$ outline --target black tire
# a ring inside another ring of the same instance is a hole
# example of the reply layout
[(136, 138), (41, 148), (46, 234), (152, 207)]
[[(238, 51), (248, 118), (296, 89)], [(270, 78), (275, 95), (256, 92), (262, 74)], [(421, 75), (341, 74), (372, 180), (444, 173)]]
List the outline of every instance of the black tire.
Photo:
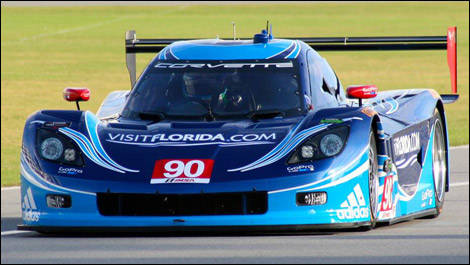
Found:
[(379, 186), (378, 165), (378, 161), (376, 139), (375, 134), (371, 131), (369, 134), (369, 176), (368, 180), (369, 188), (369, 207), (370, 221), (370, 225), (362, 228), (362, 230), (369, 230), (373, 229), (376, 225), (377, 219), (377, 209), (378, 205), (377, 200), (377, 195)]
[(432, 165), (434, 184), (434, 191), (436, 206), (436, 213), (432, 217), (434, 218), (440, 215), (441, 211), (442, 211), (445, 199), (445, 190), (447, 178), (447, 173), (448, 163), (446, 153), (447, 155), (447, 147), (445, 138), (444, 125), (442, 121), (442, 118), (438, 110), (439, 109), (435, 109), (433, 117), (434, 117), (434, 138), (432, 154)]

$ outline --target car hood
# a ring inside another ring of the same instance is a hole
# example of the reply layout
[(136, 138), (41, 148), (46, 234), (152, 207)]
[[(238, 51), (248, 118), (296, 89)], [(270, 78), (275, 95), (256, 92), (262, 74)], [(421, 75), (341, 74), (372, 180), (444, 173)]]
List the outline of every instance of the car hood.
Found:
[(306, 117), (279, 118), (257, 121), (248, 120), (199, 122), (164, 121), (158, 123), (114, 120), (108, 121), (101, 121), (89, 111), (84, 114), (84, 121), (78, 129), (61, 127), (60, 131), (68, 136), (78, 144), (86, 161), (85, 169), (89, 174), (83, 174), (82, 178), (91, 178), (95, 180), (110, 180), (149, 183), (160, 160), (213, 160), (213, 165), (210, 183), (216, 183), (260, 179), (267, 179), (283, 175), (286, 171), (286, 162), (288, 154), (296, 147), (292, 140), (299, 142), (303, 139), (292, 139), (301, 128)]

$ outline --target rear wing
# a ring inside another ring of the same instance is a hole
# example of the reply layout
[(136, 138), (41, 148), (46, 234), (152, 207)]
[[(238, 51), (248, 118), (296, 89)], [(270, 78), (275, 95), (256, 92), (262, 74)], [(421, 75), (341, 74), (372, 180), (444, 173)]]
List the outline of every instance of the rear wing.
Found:
[[(456, 40), (457, 34), (456, 27), (448, 27), (447, 36), (407, 36), (403, 37), (399, 36), (393, 37), (339, 37), (291, 38), (281, 38), (284, 39), (291, 39), (300, 40), (308, 44), (314, 49), (318, 51), (358, 51), (391, 50), (447, 50), (447, 59), (450, 72), (452, 93), (455, 95), (440, 95), (444, 98), (449, 98), (445, 102), (454, 101), (458, 98), (457, 91), (457, 44)], [(134, 87), (136, 80), (136, 53), (152, 53), (159, 52), (168, 45), (176, 41), (190, 40), (192, 39), (137, 39), (135, 31), (131, 30), (126, 32), (125, 46), (126, 54), (126, 62), (130, 77), (132, 87)]]

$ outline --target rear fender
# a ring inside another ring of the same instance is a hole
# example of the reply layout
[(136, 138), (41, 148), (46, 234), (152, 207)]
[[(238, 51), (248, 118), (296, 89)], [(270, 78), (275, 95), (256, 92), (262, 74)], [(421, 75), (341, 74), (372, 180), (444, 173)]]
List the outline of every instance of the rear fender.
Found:
[(381, 115), (395, 120), (401, 122), (406, 126), (412, 124), (418, 123), (431, 118), (438, 101), (442, 101), (440, 96), (434, 89), (411, 89), (407, 90), (395, 90), (383, 92), (380, 92), (376, 99), (375, 99), (366, 103)]

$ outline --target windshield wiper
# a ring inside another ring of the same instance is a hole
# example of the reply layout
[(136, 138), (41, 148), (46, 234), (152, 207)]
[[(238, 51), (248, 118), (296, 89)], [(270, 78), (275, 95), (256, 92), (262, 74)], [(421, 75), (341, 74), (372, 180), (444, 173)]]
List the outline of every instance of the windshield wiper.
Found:
[(280, 115), (285, 116), (285, 112), (280, 110), (275, 109), (272, 109), (268, 110), (263, 110), (253, 111), (247, 114), (247, 117), (251, 119), (252, 120), (266, 119), (273, 118)]
[(165, 119), (166, 117), (166, 115), (162, 112), (141, 112), (140, 114), (139, 112), (139, 117), (143, 120), (149, 120), (153, 121), (158, 122)]

